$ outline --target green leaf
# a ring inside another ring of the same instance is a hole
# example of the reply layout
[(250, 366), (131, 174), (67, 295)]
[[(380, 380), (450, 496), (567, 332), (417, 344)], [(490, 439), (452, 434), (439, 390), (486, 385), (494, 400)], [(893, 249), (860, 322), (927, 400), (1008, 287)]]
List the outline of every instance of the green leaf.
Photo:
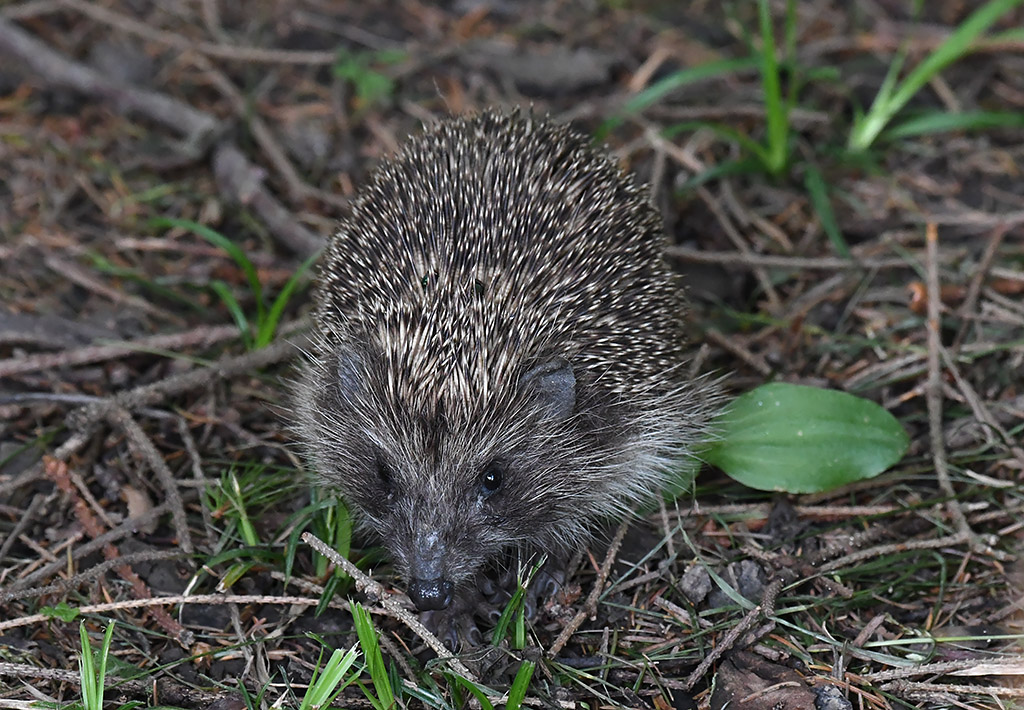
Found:
[(839, 256), (850, 258), (850, 251), (841, 232), (833, 210), (826, 183), (819, 169), (814, 164), (807, 164), (805, 178), (805, 187), (808, 192), (811, 203), (817, 213), (823, 229), (832, 243), (834, 249)]
[(376, 701), (380, 707), (385, 709), (394, 707), (395, 699), (392, 687), (383, 658), (376, 632), (369, 614), (361, 604), (355, 603), (350, 606), (359, 641), (367, 667), (376, 692), (376, 697), (368, 696), (371, 702)]
[(892, 140), (923, 135), (960, 131), (974, 131), (998, 128), (1024, 128), (1024, 113), (1018, 112), (972, 111), (973, 112), (953, 113), (938, 112), (926, 114), (909, 119), (885, 131), (883, 135), (885, 139)]
[(762, 47), (760, 68), (765, 105), (767, 128), (767, 148), (762, 151), (762, 161), (769, 173), (776, 175), (785, 168), (789, 126), (788, 107), (782, 100), (781, 84), (774, 40), (771, 13), (767, 0), (760, 0), (758, 4)]
[(821, 492), (877, 475), (898, 461), (909, 446), (909, 438), (897, 420), (877, 404), (843, 392), (782, 383), (773, 383), (756, 388), (731, 402), (716, 419), (720, 437), (703, 452), (704, 458), (743, 484), (756, 489), (794, 493)]
[(56, 618), (66, 622), (72, 621), (80, 615), (80, 610), (69, 605), (63, 601), (53, 607), (45, 606), (39, 612), (49, 618)]
[(855, 123), (848, 140), (848, 148), (854, 152), (867, 150), (890, 121), (913, 97), (924, 85), (947, 66), (970, 52), (973, 44), (984, 32), (1002, 16), (1022, 4), (1022, 0), (990, 0), (965, 19), (949, 37), (908, 74), (897, 87), (896, 76), (905, 54), (901, 53), (893, 64), (868, 113)]
[(509, 690), (508, 698), (506, 704), (506, 710), (517, 710), (521, 707), (536, 665), (535, 661), (524, 660), (520, 666), (516, 676)]

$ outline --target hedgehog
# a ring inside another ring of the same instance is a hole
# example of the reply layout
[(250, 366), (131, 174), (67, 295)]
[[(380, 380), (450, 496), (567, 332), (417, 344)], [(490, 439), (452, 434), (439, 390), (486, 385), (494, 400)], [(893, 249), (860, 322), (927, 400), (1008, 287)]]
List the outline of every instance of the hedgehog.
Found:
[(716, 399), (714, 383), (691, 374), (686, 355), (683, 290), (665, 258), (666, 235), (645, 188), (573, 128), (530, 114), (487, 112), (439, 120), (378, 166), (324, 251), (314, 298), (315, 331), (297, 392), (297, 427), (320, 481), (341, 494), (390, 552), (414, 605), (422, 612), (459, 609), (455, 600), (472, 597), (485, 566), (512, 553), (566, 555), (588, 543), (596, 526), (649, 504), (694, 464), (695, 445), (707, 438)]

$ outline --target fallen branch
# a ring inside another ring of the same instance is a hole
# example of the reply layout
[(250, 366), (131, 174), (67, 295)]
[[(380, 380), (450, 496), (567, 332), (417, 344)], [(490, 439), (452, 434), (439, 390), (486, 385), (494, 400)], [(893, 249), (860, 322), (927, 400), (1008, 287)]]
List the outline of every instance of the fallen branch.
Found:
[(341, 568), (355, 580), (357, 590), (374, 599), (391, 616), (401, 622), (429, 646), (441, 659), (446, 660), (457, 674), (473, 682), (477, 682), (474, 674), (457, 658), (444, 645), (441, 641), (420, 622), (416, 616), (406, 609), (380, 584), (367, 575), (343, 556), (311, 533), (307, 532), (302, 535), (302, 540)]

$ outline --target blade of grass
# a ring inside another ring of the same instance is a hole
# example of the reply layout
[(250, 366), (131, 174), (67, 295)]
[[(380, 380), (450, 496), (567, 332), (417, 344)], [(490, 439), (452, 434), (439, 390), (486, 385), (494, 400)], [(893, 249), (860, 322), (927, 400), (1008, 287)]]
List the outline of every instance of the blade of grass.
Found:
[(919, 65), (913, 70), (893, 96), (893, 100), (899, 110), (934, 76), (946, 66), (962, 57), (970, 50), (970, 46), (977, 37), (983, 33), (1002, 16), (1021, 4), (1021, 0), (991, 0), (974, 12), (937, 48)]
[(990, 0), (973, 12), (939, 47), (932, 52), (895, 88), (895, 78), (891, 83), (888, 76), (867, 114), (855, 124), (848, 141), (848, 147), (853, 151), (863, 151), (868, 149), (896, 113), (901, 110), (922, 87), (944, 68), (968, 53), (973, 42), (1003, 15), (1021, 4), (1024, 0)]
[(805, 178), (805, 187), (808, 193), (812, 205), (817, 213), (823, 229), (831, 242), (836, 253), (840, 256), (846, 258), (850, 257), (850, 251), (837, 223), (825, 181), (818, 168), (812, 164), (807, 164)]
[(768, 169), (770, 157), (764, 147), (755, 140), (735, 129), (726, 125), (701, 121), (676, 123), (661, 132), (664, 137), (669, 138), (681, 132), (689, 130), (706, 129), (725, 139), (738, 143), (743, 150), (754, 156), (761, 165), (762, 169)]
[(100, 648), (94, 652), (91, 646), (84, 621), (80, 623), (80, 638), (81, 648), (80, 669), (81, 689), (83, 704), (86, 710), (102, 710), (108, 656), (115, 624), (114, 620), (108, 624)]
[(884, 139), (897, 139), (948, 132), (986, 130), (996, 128), (1024, 128), (1024, 113), (1017, 112), (973, 111), (955, 114), (945, 113), (931, 113), (907, 120), (885, 131), (883, 135)]
[(506, 636), (509, 628), (513, 622), (517, 611), (521, 609), (524, 593), (524, 589), (520, 586), (513, 595), (505, 606), (500, 617), (494, 628), (492, 635), (492, 645), (498, 646)]
[[(457, 687), (466, 690), (474, 696), (480, 704), (482, 710), (494, 710), (494, 705), (489, 700), (482, 687), (461, 676), (450, 673), (443, 674), (448, 680), (454, 691)], [(455, 707), (464, 707), (461, 703)]]
[(516, 615), (515, 625), (513, 630), (512, 647), (518, 650), (525, 648), (526, 642), (525, 605), (521, 605)]
[(1024, 27), (1015, 27), (991, 35), (979, 42), (983, 46), (997, 46), (1001, 44), (1016, 44), (1024, 41)]
[(376, 699), (382, 709), (387, 709), (393, 707), (395, 702), (393, 691), (377, 637), (376, 632), (369, 614), (361, 604), (356, 603), (352, 605), (352, 614), (359, 641), (376, 693)]
[(300, 710), (311, 710), (328, 707), (359, 674), (349, 672), (359, 655), (358, 649), (353, 645), (347, 652), (336, 648), (322, 671), (318, 673), (319, 667), (315, 668), (307, 691), (300, 705)]
[(691, 177), (677, 187), (677, 192), (685, 192), (696, 188), (708, 182), (724, 177), (753, 174), (759, 172), (762, 168), (761, 164), (757, 159), (750, 157), (744, 157), (738, 160), (728, 160)]
[(87, 250), (85, 254), (90, 260), (94, 268), (104, 273), (123, 279), (130, 280), (158, 296), (195, 312), (202, 312), (206, 310), (192, 298), (174, 291), (166, 287), (137, 270), (116, 265), (109, 261), (106, 257), (91, 250)]
[(304, 261), (288, 280), (274, 300), (264, 319), (260, 321), (254, 344), (256, 348), (263, 348), (272, 341), (284, 309), (298, 285), (301, 278), (319, 257), (319, 251)]
[[(348, 557), (351, 544), (352, 526), (352, 519), (347, 507), (342, 500), (333, 498), (314, 489), (311, 495), (311, 503), (289, 516), (284, 527), (291, 530), (285, 548), (285, 576), (290, 577), (301, 534), (311, 523), (317, 536), (326, 541), (344, 557)], [(327, 569), (327, 560), (316, 552), (316, 575), (323, 575)], [(347, 577), (343, 570), (338, 569), (340, 577)]]
[(79, 662), (82, 701), (86, 710), (92, 710), (97, 707), (95, 680), (94, 658), (92, 649), (85, 626), (85, 622), (80, 623), (80, 640), (81, 654)]
[(252, 338), (248, 319), (227, 283), (218, 279), (210, 282), (209, 286), (218, 296), (228, 310), (233, 320), (239, 329), (243, 340), (248, 348), (252, 345)]
[(718, 60), (680, 70), (656, 82), (627, 102), (624, 107), (625, 113), (636, 113), (642, 111), (657, 102), (667, 94), (676, 89), (686, 85), (721, 76), (756, 69), (759, 61), (754, 57), (742, 57), (744, 58)]
[(539, 558), (526, 573), (525, 578), (520, 570), (516, 591), (506, 604), (492, 633), (492, 645), (497, 646), (506, 637), (509, 627), (513, 627), (513, 648), (522, 649), (525, 645), (524, 600), (527, 589), (548, 558), (545, 554)]
[[(901, 48), (889, 67), (869, 110), (865, 113), (856, 112), (853, 128), (849, 140), (849, 145), (852, 151), (855, 138), (860, 133), (868, 131), (872, 121), (877, 121), (885, 106), (890, 102), (898, 80), (899, 73), (906, 58), (906, 50)], [(870, 145), (868, 141), (864, 149)]]
[(610, 132), (623, 123), (627, 116), (639, 113), (659, 101), (666, 95), (680, 87), (721, 76), (758, 69), (758, 60), (755, 56), (742, 58), (718, 60), (677, 71), (657, 81), (626, 102), (618, 116), (605, 120), (595, 133), (595, 139), (600, 142), (604, 140)]
[(797, 46), (797, 25), (796, 0), (787, 0), (786, 7), (786, 16), (784, 26), (784, 57), (791, 76), (787, 94), (787, 103), (789, 107), (795, 106), (797, 91), (800, 83), (793, 78), (795, 74), (795, 62)]
[(261, 545), (261, 541), (249, 514), (247, 503), (247, 497), (244, 493), (237, 474), (235, 470), (231, 469), (222, 478), (221, 487), (234, 511), (240, 535), (245, 543), (251, 547), (257, 547)]
[(257, 322), (262, 322), (264, 318), (264, 308), (262, 287), (255, 267), (252, 262), (241, 248), (225, 236), (205, 225), (190, 220), (162, 217), (150, 220), (150, 225), (154, 228), (164, 228), (173, 227), (189, 231), (205, 239), (225, 251), (242, 271), (248, 282), (256, 302), (258, 315)]
[(759, 0), (758, 4), (762, 49), (759, 67), (761, 74), (765, 105), (767, 128), (766, 147), (759, 151), (768, 173), (778, 175), (786, 166), (786, 151), (788, 143), (788, 107), (782, 98), (779, 72), (770, 7), (767, 0)]
[(99, 667), (97, 676), (98, 692), (100, 707), (102, 706), (103, 695), (106, 677), (108, 657), (115, 625), (115, 621), (111, 621), (107, 626), (99, 652)]
[(518, 710), (521, 706), (525, 696), (536, 665), (535, 661), (524, 660), (520, 666), (513, 682), (509, 690), (508, 698), (506, 704), (506, 710)]

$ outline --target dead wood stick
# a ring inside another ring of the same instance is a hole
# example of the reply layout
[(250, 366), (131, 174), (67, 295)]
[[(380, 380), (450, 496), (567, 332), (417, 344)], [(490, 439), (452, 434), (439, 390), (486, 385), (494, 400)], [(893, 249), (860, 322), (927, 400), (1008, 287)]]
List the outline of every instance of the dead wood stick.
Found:
[[(306, 326), (306, 321), (300, 320), (283, 326), (281, 330), (286, 338), (290, 333), (297, 342), (281, 339), (262, 349), (240, 355), (225, 356), (210, 366), (172, 376), (154, 383), (143, 385), (106, 399), (79, 408), (69, 413), (67, 420), (73, 430), (72, 435), (52, 454), (55, 459), (66, 461), (91, 441), (91, 432), (97, 422), (107, 418), (112, 407), (121, 407), (130, 412), (146, 406), (151, 406), (168, 397), (202, 387), (217, 379), (225, 379), (291, 358), (298, 351), (304, 338), (295, 332)], [(44, 472), (40, 462), (8, 484), (12, 490), (36, 479)]]
[(139, 114), (182, 135), (188, 145), (198, 148), (209, 143), (220, 125), (215, 118), (184, 103), (160, 93), (118, 82), (85, 65), (72, 61), (7, 20), (0, 17), (0, 53), (11, 55), (25, 63), (45, 82), (74, 90), (90, 96), (102, 98), (122, 112)]
[(389, 615), (399, 620), (418, 636), (441, 658), (447, 661), (455, 672), (476, 683), (475, 677), (463, 663), (450, 652), (436, 636), (432, 633), (410, 612), (395, 600), (394, 596), (387, 592), (384, 587), (360, 570), (342, 555), (311, 533), (307, 532), (302, 535), (302, 540), (342, 569), (354, 579), (357, 590), (367, 594), (380, 604)]
[(105, 345), (90, 345), (54, 353), (43, 353), (0, 360), (0, 378), (59, 367), (70, 367), (115, 359), (134, 352), (153, 350), (169, 350), (188, 347), (205, 347), (226, 340), (237, 338), (239, 334), (238, 326), (233, 325), (223, 326), (201, 326), (184, 332), (144, 337), (135, 340)]
[(973, 534), (960, 505), (950, 479), (947, 463), (942, 422), (943, 394), (943, 381), (940, 360), (940, 329), (941, 307), (937, 257), (938, 249), (938, 228), (933, 222), (927, 226), (925, 264), (927, 291), (927, 324), (928, 376), (926, 386), (926, 398), (932, 457), (939, 487), (948, 500), (946, 504), (957, 530), (973, 546)]
[(100, 5), (82, 0), (61, 0), (62, 5), (82, 13), (95, 21), (117, 28), (125, 32), (174, 47), (182, 51), (195, 51), (219, 59), (239, 61), (246, 63), (263, 63), (313, 65), (331, 65), (337, 61), (337, 53), (333, 51), (267, 49), (260, 47), (250, 47), (191, 40), (177, 33), (154, 28), (144, 23)]
[(304, 259), (317, 252), (324, 244), (322, 239), (296, 222), (293, 216), (270, 192), (263, 184), (265, 172), (251, 163), (235, 145), (225, 143), (218, 147), (213, 157), (213, 167), (217, 185), (221, 192), (233, 202), (250, 208), (256, 213), (282, 246)]
[[(150, 384), (140, 386), (99, 402), (82, 407), (69, 415), (70, 422), (75, 429), (88, 429), (101, 417), (106, 418), (108, 408), (122, 407), (130, 411), (155, 404), (167, 397), (202, 387), (218, 379), (224, 379), (258, 369), (290, 358), (297, 352), (299, 345), (287, 339), (280, 339), (263, 348), (240, 355), (232, 355), (224, 357), (209, 366), (172, 376)], [(284, 333), (294, 332), (304, 325), (304, 320), (288, 324), (282, 329)]]
[(174, 475), (150, 438), (130, 413), (122, 407), (110, 407), (108, 414), (108, 421), (122, 430), (129, 443), (129, 447), (140, 466), (148, 465), (160, 483), (171, 511), (173, 524), (178, 543), (184, 553), (192, 554), (194, 550), (182, 499)]
[(783, 583), (781, 579), (775, 579), (765, 590), (762, 603), (750, 609), (741, 621), (728, 632), (721, 642), (717, 644), (687, 678), (683, 684), (684, 689), (692, 689), (696, 682), (701, 679), (711, 666), (728, 651), (729, 651), (736, 642), (762, 615), (768, 617), (774, 613), (774, 607), (777, 596), (782, 589)]
[[(213, 605), (218, 604), (265, 604), (311, 606), (316, 606), (321, 602), (317, 596), (307, 597), (276, 595), (197, 594), (139, 598), (79, 606), (78, 610), (80, 614), (104, 614), (111, 611), (140, 609), (191, 604)], [(36, 614), (8, 620), (0, 620), (0, 631), (42, 623), (52, 623), (52, 617), (45, 614)], [(332, 608), (348, 609), (348, 603), (331, 601), (328, 605)]]
[(666, 256), (684, 262), (742, 266), (750, 268), (760, 267), (799, 270), (808, 269), (831, 270), (855, 270), (912, 268), (913, 264), (903, 258), (872, 258), (808, 257), (737, 252), (706, 251), (676, 245), (666, 248)]
[[(185, 152), (200, 155), (224, 127), (214, 116), (160, 93), (117, 82), (91, 68), (69, 59), (0, 16), (0, 54), (6, 53), (24, 62), (46, 83), (69, 88), (91, 97), (108, 101), (119, 111), (139, 114), (186, 137)], [(238, 149), (229, 143), (223, 143), (212, 158), (218, 185), (229, 201), (250, 207), (284, 247), (304, 258), (316, 252), (323, 245), (320, 238), (297, 223), (293, 217), (262, 184), (263, 173), (250, 163)]]
[(550, 658), (557, 656), (586, 619), (595, 613), (602, 592), (631, 521), (627, 517), (619, 526), (606, 554), (605, 559), (599, 571), (592, 590), (583, 606), (561, 632), (545, 654)]
[[(76, 501), (74, 507), (75, 517), (89, 536), (96, 539), (104, 534), (103, 526), (86, 504), (76, 493), (71, 480), (70, 469), (65, 462), (47, 457), (45, 466), (47, 475), (61, 492), (72, 497)], [(123, 558), (114, 543), (105, 543), (101, 549), (106, 559), (121, 559), (122, 564), (115, 568), (119, 576), (131, 585), (134, 596), (141, 599), (153, 597), (148, 584), (128, 565), (123, 563)], [(149, 610), (152, 616), (159, 626), (184, 648), (188, 649), (195, 643), (194, 634), (174, 619), (161, 607), (155, 607)]]

